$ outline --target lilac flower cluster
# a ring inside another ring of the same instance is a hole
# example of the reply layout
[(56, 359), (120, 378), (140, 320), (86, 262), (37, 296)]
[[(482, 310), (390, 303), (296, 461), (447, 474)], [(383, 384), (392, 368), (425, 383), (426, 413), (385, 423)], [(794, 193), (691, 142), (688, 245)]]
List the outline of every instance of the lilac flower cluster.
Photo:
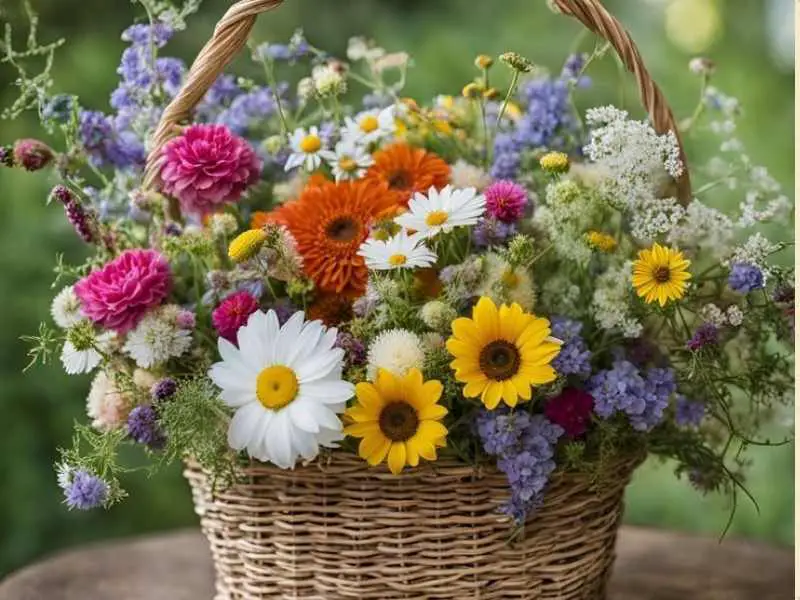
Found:
[(732, 266), (728, 281), (730, 288), (738, 293), (745, 294), (760, 289), (764, 288), (764, 277), (762, 271), (757, 267), (753, 265), (745, 263), (737, 263)]
[(561, 427), (552, 423), (542, 415), (532, 415), (523, 411), (510, 412), (501, 409), (493, 411), (481, 410), (476, 419), (476, 430), (485, 451), (489, 454), (497, 458), (497, 466), (507, 476), (511, 489), (511, 498), (500, 510), (520, 522), (524, 522), (527, 516), (541, 504), (549, 478), (556, 466), (554, 458), (554, 447), (564, 432)]
[(678, 395), (676, 403), (675, 421), (677, 425), (685, 427), (699, 425), (705, 415), (705, 406), (702, 402), (698, 402), (687, 400), (683, 395)]
[(491, 218), (484, 218), (473, 229), (472, 234), (475, 245), (480, 248), (484, 248), (503, 245), (517, 233), (515, 224), (510, 224)]
[(591, 373), (591, 360), (592, 354), (581, 335), (583, 326), (581, 322), (562, 317), (553, 317), (551, 321), (551, 334), (556, 338), (562, 340), (563, 344), (557, 357), (553, 360), (552, 365), (560, 375), (576, 375), (584, 379), (588, 378)]
[(612, 369), (599, 372), (589, 380), (587, 391), (595, 398), (595, 413), (601, 417), (607, 419), (617, 412), (622, 412), (627, 415), (633, 428), (639, 431), (649, 431), (662, 420), (664, 411), (668, 405), (670, 396), (676, 391), (677, 387), (672, 369), (651, 368), (643, 376), (635, 365), (625, 360), (617, 360)]
[(522, 152), (539, 148), (559, 149), (565, 146), (564, 134), (574, 133), (577, 129), (577, 123), (569, 101), (569, 76), (556, 79), (543, 77), (532, 81), (521, 88), (521, 98), (524, 108), (524, 114), (516, 123), (512, 131), (498, 134), (494, 146), (494, 159), (490, 174), (496, 179), (516, 179), (522, 162)]
[(135, 133), (120, 128), (117, 120), (98, 111), (82, 110), (79, 115), (79, 134), (82, 145), (92, 163), (99, 167), (107, 164), (120, 169), (124, 169), (143, 165), (145, 157), (144, 145)]
[(158, 420), (158, 415), (154, 407), (148, 404), (135, 407), (129, 414), (127, 422), (127, 431), (131, 439), (152, 449), (159, 449), (164, 447), (166, 439)]
[(718, 328), (712, 323), (704, 323), (698, 327), (693, 336), (687, 343), (687, 348), (693, 351), (697, 351), (709, 345), (716, 345), (718, 342)]
[[(233, 89), (229, 87), (228, 89), (218, 89), (215, 93), (216, 97), (214, 100), (233, 98), (229, 107), (221, 112), (216, 119), (216, 123), (225, 125), (233, 132), (238, 135), (245, 136), (268, 118), (276, 113), (277, 106), (273, 92), (269, 87), (257, 87), (246, 93), (233, 97)], [(279, 86), (278, 93), (282, 96), (289, 90), (285, 83)], [(212, 102), (211, 98), (207, 96), (207, 101)]]
[(107, 501), (109, 493), (109, 485), (102, 479), (84, 469), (75, 469), (65, 466), (59, 474), (59, 484), (63, 491), (66, 504), (71, 509), (88, 510), (102, 506)]

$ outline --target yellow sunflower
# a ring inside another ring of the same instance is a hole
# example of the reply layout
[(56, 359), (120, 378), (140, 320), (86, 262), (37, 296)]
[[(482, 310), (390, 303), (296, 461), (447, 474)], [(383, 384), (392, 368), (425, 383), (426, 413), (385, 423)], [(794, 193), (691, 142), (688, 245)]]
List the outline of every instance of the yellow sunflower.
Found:
[(451, 363), (456, 379), (465, 384), (463, 392), (466, 397), (479, 398), (490, 411), (496, 408), (502, 400), (512, 408), (521, 400), (531, 400), (532, 387), (556, 380), (556, 372), (550, 364), (560, 350), (562, 342), (550, 337), (550, 321), (525, 312), (518, 304), (502, 305), (498, 308), (490, 298), (482, 296), (473, 309), (473, 318), (458, 318), (452, 324), (453, 335), (447, 342), (447, 348), (455, 359)]
[(658, 302), (663, 308), (669, 300), (680, 300), (685, 294), (688, 282), (691, 276), (687, 269), (691, 263), (677, 250), (661, 246), (656, 243), (649, 249), (641, 250), (638, 255), (638, 260), (634, 261), (632, 283), (638, 295), (648, 303)]
[(446, 408), (438, 403), (443, 389), (442, 383), (435, 380), (424, 382), (420, 371), (413, 367), (405, 376), (397, 376), (383, 369), (379, 369), (375, 382), (363, 382), (356, 385), (357, 404), (346, 410), (345, 419), (351, 423), (344, 428), (345, 434), (361, 439), (359, 446), (359, 456), (367, 461), (373, 467), (386, 460), (390, 471), (397, 476), (406, 465), (417, 467), (420, 457), (433, 462), (437, 459), (436, 447), (445, 447), (446, 428), (440, 421), (448, 412)]

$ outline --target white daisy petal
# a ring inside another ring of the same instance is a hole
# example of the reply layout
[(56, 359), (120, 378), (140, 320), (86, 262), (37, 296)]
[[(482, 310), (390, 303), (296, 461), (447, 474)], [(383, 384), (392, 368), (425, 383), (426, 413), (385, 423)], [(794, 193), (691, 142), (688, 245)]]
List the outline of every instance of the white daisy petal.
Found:
[(271, 414), (267, 411), (256, 401), (246, 404), (237, 410), (233, 417), (229, 426), (228, 435), (228, 442), (230, 447), (236, 450), (241, 450), (248, 446), (252, 440), (258, 438), (257, 432), (269, 424)]
[(395, 218), (395, 222), (405, 229), (417, 231), (427, 237), (433, 237), (442, 232), (446, 232), (457, 226), (470, 226), (476, 224), (485, 211), (485, 197), (478, 194), (475, 188), (455, 189), (449, 185), (440, 190), (431, 187), (426, 195), (416, 193), (409, 203), (409, 211)]

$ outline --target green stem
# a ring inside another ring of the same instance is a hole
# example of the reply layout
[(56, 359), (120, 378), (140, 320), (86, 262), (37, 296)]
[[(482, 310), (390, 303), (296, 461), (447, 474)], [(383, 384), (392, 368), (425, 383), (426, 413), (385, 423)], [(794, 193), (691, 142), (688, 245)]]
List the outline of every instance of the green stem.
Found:
[(520, 72), (515, 70), (513, 74), (512, 79), (500, 110), (498, 114), (497, 120), (495, 125), (495, 129), (499, 128), (502, 119), (505, 113), (511, 97), (515, 90), (519, 81), (520, 76)]

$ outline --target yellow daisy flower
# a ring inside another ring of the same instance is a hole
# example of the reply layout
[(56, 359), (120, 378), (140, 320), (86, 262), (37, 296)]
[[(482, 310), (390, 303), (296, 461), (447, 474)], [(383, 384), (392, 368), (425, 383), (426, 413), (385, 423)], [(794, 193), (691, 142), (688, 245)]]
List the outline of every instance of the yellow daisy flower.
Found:
[(357, 404), (347, 410), (345, 414), (345, 422), (351, 422), (344, 429), (345, 434), (361, 439), (359, 446), (359, 456), (364, 459), (373, 467), (387, 460), (390, 471), (397, 476), (406, 465), (418, 467), (420, 457), (430, 461), (437, 460), (436, 448), (445, 446), (446, 428), (440, 421), (448, 412), (446, 408), (438, 403), (443, 390), (442, 384), (435, 380), (424, 382), (420, 369), (412, 368), (402, 377), (380, 368), (374, 383), (363, 382), (356, 385)]
[(649, 249), (644, 249), (639, 252), (638, 259), (634, 262), (632, 283), (638, 295), (648, 303), (658, 302), (663, 308), (669, 300), (680, 300), (685, 294), (688, 282), (692, 276), (687, 270), (691, 263), (677, 250), (661, 246), (656, 243)]
[(562, 342), (550, 337), (550, 321), (525, 312), (518, 304), (502, 305), (498, 308), (490, 298), (482, 297), (474, 308), (472, 318), (458, 318), (452, 324), (453, 335), (447, 342), (447, 349), (455, 358), (451, 364), (457, 380), (465, 384), (463, 392), (466, 397), (479, 398), (489, 410), (496, 409), (501, 400), (513, 408), (520, 400), (531, 400), (532, 387), (548, 383), (556, 380), (556, 372), (550, 364), (560, 350)]

